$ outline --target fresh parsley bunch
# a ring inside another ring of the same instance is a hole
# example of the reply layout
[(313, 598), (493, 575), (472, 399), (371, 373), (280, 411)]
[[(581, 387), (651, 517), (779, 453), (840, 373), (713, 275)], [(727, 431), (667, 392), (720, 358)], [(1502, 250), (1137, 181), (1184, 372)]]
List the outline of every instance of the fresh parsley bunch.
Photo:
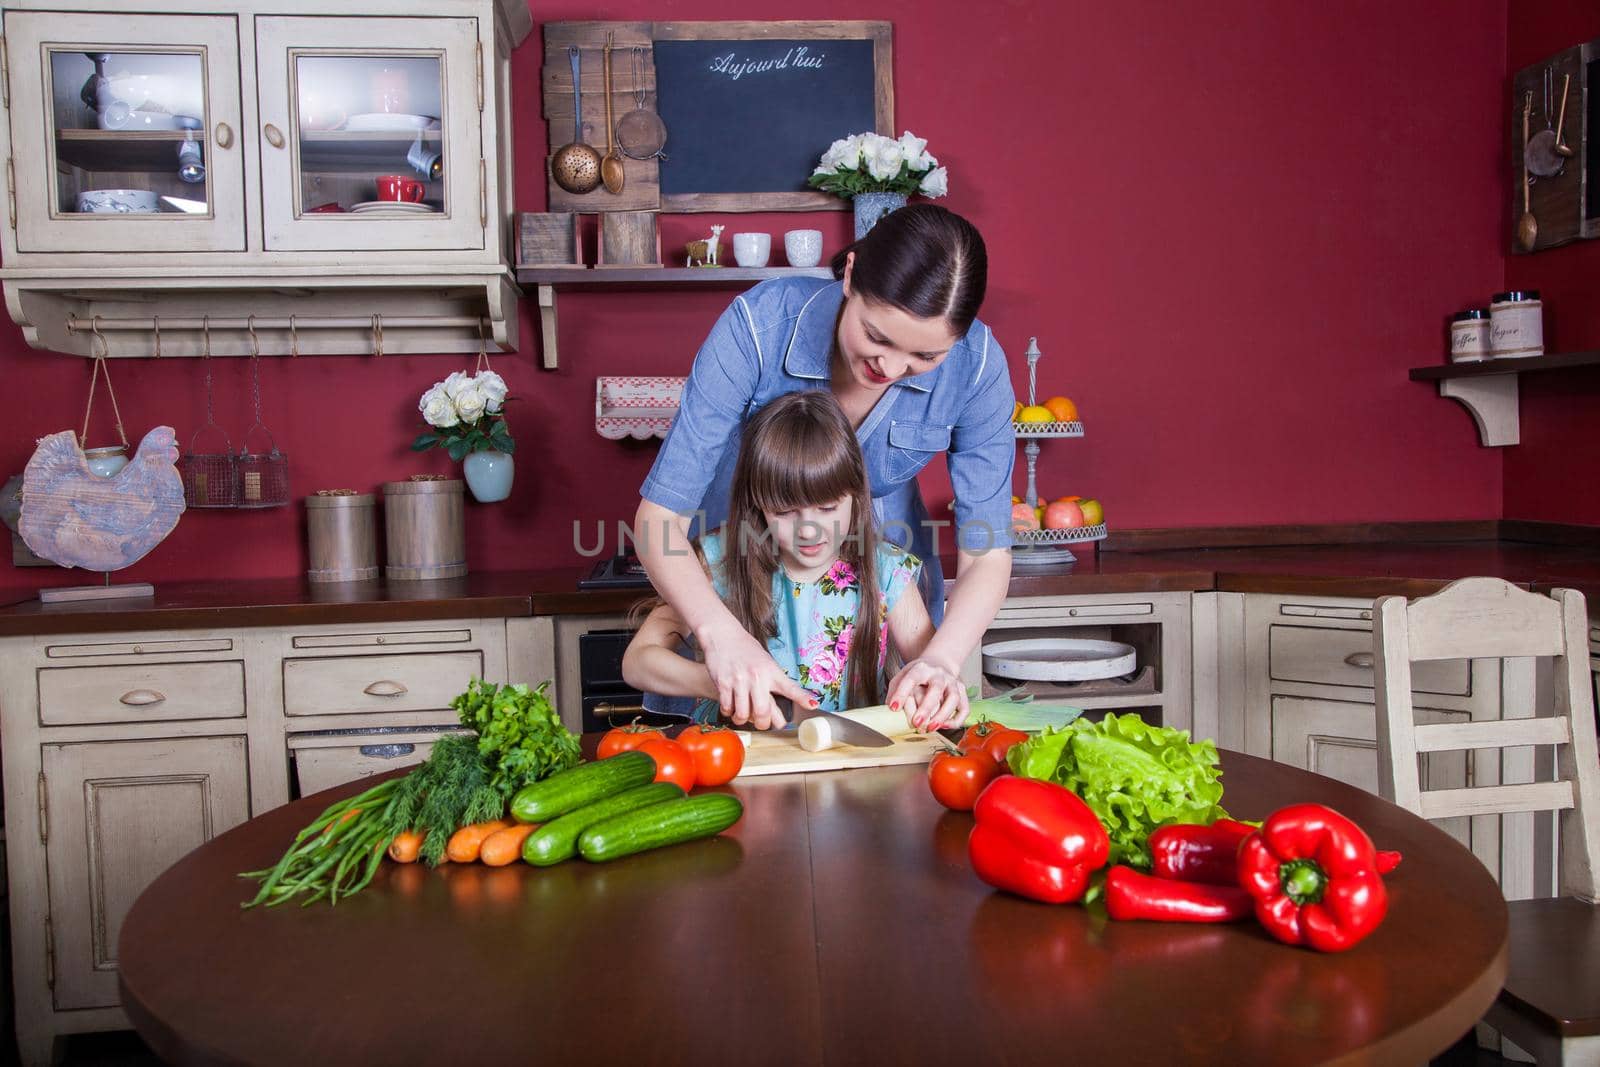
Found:
[(507, 800), (522, 786), (578, 764), (580, 757), (580, 739), (564, 727), (545, 691), (548, 681), (535, 688), (520, 684), (502, 686), (475, 678), (465, 692), (452, 701), (463, 725), (478, 733), (477, 749), (484, 764), (491, 769), (490, 784)]

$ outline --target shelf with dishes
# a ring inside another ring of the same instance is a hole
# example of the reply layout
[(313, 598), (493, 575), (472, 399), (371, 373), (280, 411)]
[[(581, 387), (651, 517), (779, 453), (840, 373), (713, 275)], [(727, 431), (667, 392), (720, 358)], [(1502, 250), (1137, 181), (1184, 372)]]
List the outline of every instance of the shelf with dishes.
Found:
[(178, 147), (186, 141), (194, 139), (193, 132), (180, 129), (132, 130), (65, 129), (56, 133), (56, 154), (59, 163), (87, 171), (118, 171), (129, 172), (175, 170)]
[(326, 131), (301, 131), (300, 136), (300, 160), (303, 171), (336, 170), (351, 167), (370, 168), (374, 166), (389, 166), (409, 171), (408, 153), (428, 153), (433, 161), (438, 159), (443, 145), (442, 132), (437, 129), (418, 131), (356, 131), (341, 129)]

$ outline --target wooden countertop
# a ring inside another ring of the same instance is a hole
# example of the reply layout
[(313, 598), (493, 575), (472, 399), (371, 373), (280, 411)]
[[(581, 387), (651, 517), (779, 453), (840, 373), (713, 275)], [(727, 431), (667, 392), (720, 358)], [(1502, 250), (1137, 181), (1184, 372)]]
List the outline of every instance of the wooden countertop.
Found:
[[(1395, 594), (1426, 596), (1454, 579), (1475, 575), (1495, 576), (1541, 592), (1560, 587), (1577, 588), (1595, 605), (1600, 605), (1600, 544), (1549, 543), (1493, 538), (1476, 540), (1388, 540), (1346, 543), (1085, 552), (1068, 570), (1014, 571), (1010, 596), (1128, 594), (1180, 591), (1221, 591), (1366, 598)], [(328, 625), (456, 618), (625, 613), (650, 590), (579, 591), (576, 583), (591, 567), (584, 564), (533, 570), (497, 572), (436, 581), (309, 584), (300, 579), (158, 584), (154, 598), (44, 605), (34, 598), (0, 607), (0, 636), (278, 625)], [(946, 575), (954, 574), (953, 561), (946, 561)]]

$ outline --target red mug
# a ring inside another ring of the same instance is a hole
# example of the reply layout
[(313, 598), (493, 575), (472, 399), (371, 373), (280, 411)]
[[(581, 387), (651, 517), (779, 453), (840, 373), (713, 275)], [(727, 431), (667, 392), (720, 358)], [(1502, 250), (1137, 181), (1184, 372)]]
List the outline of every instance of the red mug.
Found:
[(419, 203), (423, 200), (425, 193), (425, 183), (400, 175), (386, 175), (376, 178), (376, 184), (378, 199), (384, 201)]

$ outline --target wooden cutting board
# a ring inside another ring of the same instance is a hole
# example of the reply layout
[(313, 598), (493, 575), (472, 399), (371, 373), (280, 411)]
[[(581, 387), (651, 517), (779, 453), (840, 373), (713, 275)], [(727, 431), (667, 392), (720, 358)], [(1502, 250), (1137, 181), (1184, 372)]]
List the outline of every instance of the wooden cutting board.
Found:
[(895, 743), (886, 747), (866, 748), (844, 745), (817, 752), (808, 752), (801, 748), (793, 730), (783, 733), (751, 732), (741, 776), (795, 773), (905, 764), (927, 763), (942, 745), (935, 737), (910, 731), (890, 735)]

